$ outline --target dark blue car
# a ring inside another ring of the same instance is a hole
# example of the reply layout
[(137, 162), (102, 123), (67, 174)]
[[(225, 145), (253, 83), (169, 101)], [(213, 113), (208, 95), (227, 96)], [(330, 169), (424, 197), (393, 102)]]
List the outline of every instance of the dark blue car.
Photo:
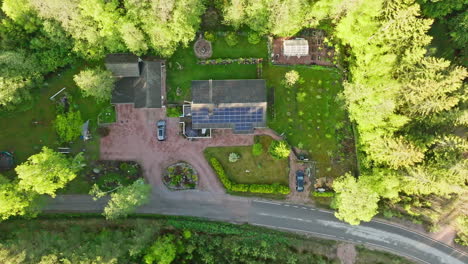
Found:
[(302, 170), (298, 170), (297, 172), (296, 170), (296, 190), (299, 192), (303, 192), (304, 190), (304, 172)]

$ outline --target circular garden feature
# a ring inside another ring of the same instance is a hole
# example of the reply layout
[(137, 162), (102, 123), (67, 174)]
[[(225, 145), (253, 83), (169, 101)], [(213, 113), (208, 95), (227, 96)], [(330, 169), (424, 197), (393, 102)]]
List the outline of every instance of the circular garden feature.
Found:
[(198, 174), (194, 168), (189, 164), (185, 162), (181, 161), (169, 166), (165, 171), (163, 175), (163, 182), (169, 189), (174, 190), (180, 190), (195, 189), (198, 183)]
[(201, 59), (206, 59), (211, 57), (212, 55), (212, 46), (210, 41), (207, 41), (207, 40), (200, 37), (195, 43), (194, 46), (194, 51), (196, 56)]

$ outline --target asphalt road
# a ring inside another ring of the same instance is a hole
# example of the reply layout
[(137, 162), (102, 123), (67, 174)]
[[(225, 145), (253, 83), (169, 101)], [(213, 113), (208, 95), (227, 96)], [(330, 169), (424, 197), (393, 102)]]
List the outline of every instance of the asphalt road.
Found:
[[(193, 216), (238, 223), (245, 223), (315, 236), (329, 239), (346, 241), (388, 251), (397, 254), (408, 257), (420, 263), (447, 264), (468, 264), (468, 257), (467, 253), (453, 248), (445, 244), (405, 228), (376, 220), (356, 226), (352, 226), (336, 219), (332, 212), (307, 206), (239, 197), (195, 191), (172, 192), (158, 188), (153, 193), (150, 203), (138, 209), (140, 213)], [(94, 202), (88, 195), (62, 195), (50, 200), (45, 209), (47, 211), (88, 212), (101, 212), (106, 203), (106, 198)]]

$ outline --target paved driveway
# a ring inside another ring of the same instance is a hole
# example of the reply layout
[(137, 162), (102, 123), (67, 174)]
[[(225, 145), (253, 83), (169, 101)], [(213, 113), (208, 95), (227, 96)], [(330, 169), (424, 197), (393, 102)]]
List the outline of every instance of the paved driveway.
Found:
[[(132, 104), (115, 105), (118, 113), (118, 119), (116, 123), (110, 126), (110, 132), (108, 136), (101, 139), (101, 159), (110, 160), (133, 160), (139, 162), (142, 166), (145, 176), (152, 185), (157, 186), (162, 186), (162, 172), (167, 166), (180, 160), (190, 163), (199, 172), (199, 189), (215, 193), (225, 193), (224, 189), (218, 179), (205, 159), (203, 155), (203, 150), (209, 146), (232, 146), (249, 145), (253, 144), (254, 135), (235, 135), (229, 130), (217, 130), (213, 133), (213, 137), (209, 139), (198, 139), (195, 141), (189, 141), (183, 137), (180, 132), (179, 118), (166, 118), (166, 109), (135, 109)], [(156, 139), (156, 122), (161, 119), (167, 119), (167, 140), (161, 142)], [(256, 130), (256, 134), (273, 134), (269, 129), (263, 130)]]

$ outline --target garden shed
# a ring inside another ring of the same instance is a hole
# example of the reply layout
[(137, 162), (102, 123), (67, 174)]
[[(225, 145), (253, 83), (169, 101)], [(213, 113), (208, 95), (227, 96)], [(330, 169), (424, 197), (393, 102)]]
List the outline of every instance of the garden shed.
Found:
[(309, 45), (307, 40), (305, 39), (293, 39), (291, 40), (285, 40), (283, 43), (283, 52), (284, 56), (296, 56), (300, 57), (301, 56), (305, 56), (309, 55)]

